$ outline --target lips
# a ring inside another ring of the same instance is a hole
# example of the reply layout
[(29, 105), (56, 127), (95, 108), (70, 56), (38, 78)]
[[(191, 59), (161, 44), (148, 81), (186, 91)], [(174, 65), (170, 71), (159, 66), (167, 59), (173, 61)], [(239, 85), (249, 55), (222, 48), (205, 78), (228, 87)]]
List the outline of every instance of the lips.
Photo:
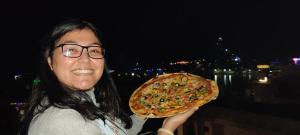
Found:
[(89, 75), (93, 73), (95, 71), (92, 69), (74, 69), (73, 71), (72, 69), (72, 73), (74, 73), (76, 75)]

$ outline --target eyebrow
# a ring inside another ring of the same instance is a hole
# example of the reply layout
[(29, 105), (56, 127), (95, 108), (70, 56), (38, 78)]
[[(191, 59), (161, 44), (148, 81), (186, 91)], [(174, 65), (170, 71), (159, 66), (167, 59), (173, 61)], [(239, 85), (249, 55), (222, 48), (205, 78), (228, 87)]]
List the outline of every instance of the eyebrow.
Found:
[[(65, 41), (59, 44), (78, 44), (78, 42), (71, 40), (67, 40), (69, 41)], [(95, 43), (91, 43), (87, 45), (96, 45), (94, 44), (101, 46), (102, 46), (102, 44), (98, 42), (93, 42)]]

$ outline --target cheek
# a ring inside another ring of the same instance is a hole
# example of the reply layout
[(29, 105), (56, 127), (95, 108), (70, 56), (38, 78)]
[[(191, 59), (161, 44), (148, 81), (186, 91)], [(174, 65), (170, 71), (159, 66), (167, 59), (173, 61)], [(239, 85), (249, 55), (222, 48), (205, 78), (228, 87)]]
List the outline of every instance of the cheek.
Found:
[(63, 74), (68, 73), (67, 71), (71, 69), (74, 64), (74, 61), (68, 60), (57, 60), (56, 62), (55, 60), (52, 66), (53, 66), (53, 71), (59, 72)]
[(104, 68), (104, 62), (99, 62), (95, 65), (97, 65), (96, 68), (96, 73), (99, 79), (100, 77), (101, 79), (102, 74), (103, 76)]
[(72, 66), (74, 63), (74, 61), (68, 60), (62, 60), (65, 58), (58, 58), (54, 56), (53, 58), (52, 69), (54, 73), (58, 78), (60, 81), (64, 82), (70, 79), (70, 70)]

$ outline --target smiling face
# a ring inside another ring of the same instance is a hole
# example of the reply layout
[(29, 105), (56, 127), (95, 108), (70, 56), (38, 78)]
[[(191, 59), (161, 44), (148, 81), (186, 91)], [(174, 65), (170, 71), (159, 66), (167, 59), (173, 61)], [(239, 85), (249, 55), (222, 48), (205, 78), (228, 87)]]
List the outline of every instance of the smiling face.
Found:
[[(51, 69), (54, 73), (58, 79), (60, 83), (69, 88), (73, 90), (88, 90), (94, 87), (94, 85), (98, 82), (101, 77), (103, 73), (104, 65), (104, 59), (96, 59), (90, 58), (88, 54), (87, 49), (83, 49), (82, 55), (77, 58), (71, 58), (64, 56), (61, 47), (58, 47), (54, 49), (52, 57), (48, 57), (48, 63)], [(93, 46), (102, 44), (91, 30), (86, 28), (79, 30), (79, 29), (71, 31), (62, 36), (58, 42), (55, 46), (62, 44), (77, 44), (83, 46)]]

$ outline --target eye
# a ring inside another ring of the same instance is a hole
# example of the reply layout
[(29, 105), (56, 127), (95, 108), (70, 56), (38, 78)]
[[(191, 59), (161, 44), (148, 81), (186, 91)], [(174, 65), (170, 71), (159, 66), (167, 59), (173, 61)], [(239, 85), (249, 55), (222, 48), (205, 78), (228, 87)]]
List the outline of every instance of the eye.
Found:
[(96, 53), (100, 53), (100, 51), (98, 50), (92, 50), (89, 52)]
[(76, 52), (77, 50), (73, 48), (69, 48), (65, 51), (72, 52)]
[(81, 47), (80, 46), (72, 45), (67, 45), (63, 46), (63, 54), (66, 56), (72, 56), (80, 54), (81, 50)]
[(97, 54), (101, 54), (102, 53), (101, 48), (97, 47), (93, 47), (89, 49), (89, 52)]
[(79, 50), (81, 49), (75, 48), (67, 48), (66, 51), (70, 53), (74, 53), (81, 52)]

